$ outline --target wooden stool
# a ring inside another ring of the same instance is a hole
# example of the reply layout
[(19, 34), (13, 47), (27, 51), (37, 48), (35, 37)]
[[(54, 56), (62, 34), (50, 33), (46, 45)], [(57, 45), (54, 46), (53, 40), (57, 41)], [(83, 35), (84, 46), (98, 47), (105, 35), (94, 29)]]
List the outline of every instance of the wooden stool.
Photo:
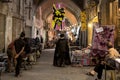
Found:
[(115, 70), (106, 70), (106, 79), (104, 80), (116, 80), (116, 74)]

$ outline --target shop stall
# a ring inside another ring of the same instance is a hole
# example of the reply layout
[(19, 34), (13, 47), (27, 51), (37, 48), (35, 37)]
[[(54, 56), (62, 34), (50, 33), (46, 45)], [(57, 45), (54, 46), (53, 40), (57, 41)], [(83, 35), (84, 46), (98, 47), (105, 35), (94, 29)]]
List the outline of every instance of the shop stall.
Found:
[(71, 54), (71, 58), (72, 66), (87, 66), (91, 65), (92, 61), (91, 58), (91, 52), (90, 54), (91, 50), (88, 48), (79, 49), (75, 48), (77, 49), (72, 49)]

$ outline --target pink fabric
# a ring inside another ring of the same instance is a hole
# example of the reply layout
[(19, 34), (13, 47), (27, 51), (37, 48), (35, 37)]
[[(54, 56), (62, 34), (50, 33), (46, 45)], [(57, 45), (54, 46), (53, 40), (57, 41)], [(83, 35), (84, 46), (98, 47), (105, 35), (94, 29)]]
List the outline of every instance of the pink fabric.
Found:
[(103, 31), (98, 33), (97, 33), (96, 29), (100, 27), (99, 26), (97, 23), (94, 23), (93, 28), (93, 35), (92, 48), (92, 53), (95, 57), (97, 55), (101, 56), (105, 55), (106, 50), (107, 52), (107, 48), (106, 44), (109, 39), (113, 44), (114, 46), (114, 27), (115, 29), (114, 25), (110, 25), (100, 26), (103, 27)]
[(81, 64), (82, 65), (84, 66), (91, 65), (91, 59), (87, 58), (83, 59), (82, 58), (80, 62)]

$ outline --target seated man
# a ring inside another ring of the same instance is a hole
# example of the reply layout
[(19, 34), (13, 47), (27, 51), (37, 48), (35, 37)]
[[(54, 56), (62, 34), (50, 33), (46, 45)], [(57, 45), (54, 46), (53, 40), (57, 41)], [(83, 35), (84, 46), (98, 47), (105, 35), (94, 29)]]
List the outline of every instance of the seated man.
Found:
[[(110, 59), (114, 61), (113, 58), (114, 59), (118, 57), (120, 57), (120, 56), (117, 50), (113, 48), (113, 46), (111, 42), (108, 42), (107, 46), (108, 48), (108, 53), (105, 58), (105, 61), (101, 61), (97, 64), (96, 65), (94, 69), (95, 70), (93, 70), (86, 74), (94, 76), (96, 72), (97, 74), (97, 76), (98, 80), (101, 80), (102, 76), (103, 69), (107, 68), (105, 69), (107, 70), (115, 70), (115, 62), (113, 62), (112, 66), (111, 64), (110, 66), (107, 62), (108, 58), (110, 61)], [(106, 67), (105, 65), (106, 63)]]

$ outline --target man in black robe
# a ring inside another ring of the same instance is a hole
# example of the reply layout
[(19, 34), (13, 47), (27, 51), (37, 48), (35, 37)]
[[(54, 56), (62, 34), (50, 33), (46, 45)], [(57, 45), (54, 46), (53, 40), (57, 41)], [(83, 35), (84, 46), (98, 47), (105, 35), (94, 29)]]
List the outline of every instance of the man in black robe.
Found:
[(63, 33), (62, 35), (61, 33), (60, 38), (56, 43), (56, 48), (55, 49), (54, 58), (53, 65), (55, 66), (59, 66), (60, 67), (66, 65), (64, 64), (68, 65), (72, 62), (70, 62), (69, 50), (68, 41), (69, 40), (65, 39), (65, 35)]

